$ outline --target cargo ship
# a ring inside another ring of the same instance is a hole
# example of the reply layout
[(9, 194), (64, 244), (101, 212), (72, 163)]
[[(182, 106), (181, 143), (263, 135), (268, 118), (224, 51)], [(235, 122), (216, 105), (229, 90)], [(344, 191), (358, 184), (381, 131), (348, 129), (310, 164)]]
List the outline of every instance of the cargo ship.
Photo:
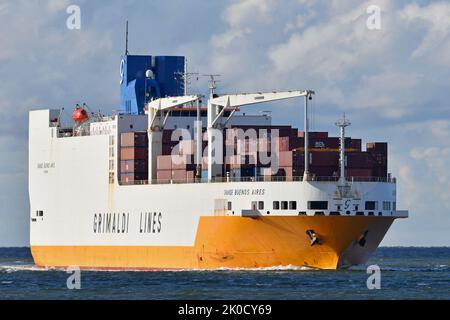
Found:
[[(336, 122), (338, 134), (334, 137), (325, 132), (309, 131), (309, 101), (316, 95), (313, 90), (279, 91), (236, 94), (218, 94), (214, 75), (210, 77), (208, 96), (188, 94), (185, 57), (176, 56), (148, 56), (130, 55), (127, 50), (120, 63), (120, 111), (107, 116), (93, 111), (86, 105), (77, 105), (72, 113), (73, 124), (64, 126), (59, 109), (32, 110), (29, 114), (29, 161), (30, 245), (35, 264), (42, 267), (60, 267), (77, 266), (81, 268), (116, 270), (146, 270), (252, 268), (284, 266), (301, 266), (323, 269), (338, 269), (365, 263), (380, 243), (395, 219), (408, 217), (407, 210), (398, 210), (396, 204), (396, 180), (388, 171), (388, 145), (383, 142), (371, 142), (362, 147), (362, 140), (347, 137), (345, 132), (350, 123), (345, 117)], [(302, 131), (287, 125), (273, 125), (270, 112), (251, 115), (243, 112), (246, 106), (285, 99), (298, 99), (300, 117), (304, 112), (304, 127)]]

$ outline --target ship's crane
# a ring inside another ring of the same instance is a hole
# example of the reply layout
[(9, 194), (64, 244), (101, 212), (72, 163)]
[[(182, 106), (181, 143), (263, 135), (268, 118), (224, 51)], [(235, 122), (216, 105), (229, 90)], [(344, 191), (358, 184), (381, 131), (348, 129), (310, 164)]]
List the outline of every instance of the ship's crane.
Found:
[[(222, 175), (222, 162), (218, 163), (213, 163), (213, 150), (212, 146), (214, 130), (218, 129), (222, 130), (225, 124), (222, 121), (222, 117), (226, 108), (235, 108), (255, 104), (299, 97), (305, 97), (305, 172), (304, 179), (307, 180), (309, 176), (308, 135), (308, 100), (311, 100), (315, 92), (311, 90), (305, 90), (301, 91), (288, 91), (257, 93), (248, 93), (225, 95), (214, 97), (213, 91), (208, 102), (208, 179), (211, 182), (213, 178)], [(226, 121), (227, 122), (234, 113), (233, 111)]]
[[(189, 96), (167, 97), (154, 100), (147, 104), (145, 112), (148, 116), (149, 159), (149, 180), (152, 181), (157, 178), (156, 172), (157, 162), (157, 157), (162, 154), (162, 134), (168, 117), (170, 113), (170, 109), (172, 109), (185, 104), (198, 101), (200, 97), (195, 95), (191, 95)], [(163, 115), (164, 110), (167, 112)], [(201, 147), (201, 140), (200, 145)]]

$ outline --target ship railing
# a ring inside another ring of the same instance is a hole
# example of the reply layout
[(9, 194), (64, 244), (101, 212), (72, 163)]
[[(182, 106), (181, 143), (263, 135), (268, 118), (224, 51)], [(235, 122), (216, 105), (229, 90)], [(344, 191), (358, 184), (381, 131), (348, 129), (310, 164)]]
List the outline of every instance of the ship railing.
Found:
[[(253, 177), (216, 177), (212, 178), (211, 183), (220, 183), (243, 182), (299, 182), (303, 181), (303, 176), (292, 176), (294, 177), (276, 176), (267, 177), (261, 176), (257, 176)], [(192, 179), (151, 180), (153, 181), (145, 180), (137, 180), (126, 182), (121, 182), (120, 185), (140, 185), (157, 184), (161, 185), (172, 184), (187, 184), (208, 183), (207, 178), (194, 178)], [(367, 182), (390, 183), (396, 183), (396, 178), (392, 177), (350, 177), (346, 180), (350, 183), (357, 182)], [(314, 182), (335, 182), (339, 181), (339, 177), (329, 177), (313, 176), (307, 181)]]

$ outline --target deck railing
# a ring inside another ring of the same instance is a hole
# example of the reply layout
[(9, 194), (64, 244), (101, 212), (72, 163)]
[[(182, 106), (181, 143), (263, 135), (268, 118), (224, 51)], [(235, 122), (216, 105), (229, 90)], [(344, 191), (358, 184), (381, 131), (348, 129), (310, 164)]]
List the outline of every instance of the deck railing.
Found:
[[(268, 177), (258, 176), (256, 177), (214, 177), (209, 183), (220, 183), (243, 182), (299, 182), (303, 181), (303, 176), (291, 177)], [(390, 183), (396, 183), (396, 178), (392, 177), (350, 177), (346, 180), (350, 183), (359, 182), (367, 182)], [(158, 184), (162, 185), (167, 184), (187, 184), (208, 183), (206, 178), (199, 179), (195, 178), (193, 179), (181, 179), (177, 180), (173, 179), (169, 180), (152, 180), (152, 184)], [(337, 182), (340, 177), (312, 177), (307, 181), (314, 182)], [(150, 184), (150, 180), (136, 180), (129, 182), (121, 182), (120, 185), (146, 185)]]

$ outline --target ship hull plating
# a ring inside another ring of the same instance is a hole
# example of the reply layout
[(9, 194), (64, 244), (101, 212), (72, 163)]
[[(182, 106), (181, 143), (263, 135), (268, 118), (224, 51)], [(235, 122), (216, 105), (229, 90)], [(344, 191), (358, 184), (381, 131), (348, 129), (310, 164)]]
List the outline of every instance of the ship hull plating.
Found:
[[(324, 216), (312, 217), (301, 216), (297, 217), (201, 217), (194, 246), (31, 246), (32, 254), (37, 265), (43, 267), (59, 267), (78, 266), (82, 268), (105, 269), (132, 269), (141, 270), (164, 269), (209, 269), (232, 268), (260, 268), (278, 266), (304, 266), (313, 268), (328, 269), (344, 268), (354, 264), (361, 264), (366, 262), (370, 255), (377, 247), (395, 218), (387, 217), (330, 217)], [(319, 239), (319, 243), (312, 246), (310, 240), (304, 231), (313, 229)], [(362, 246), (359, 240), (365, 232), (367, 241)]]

